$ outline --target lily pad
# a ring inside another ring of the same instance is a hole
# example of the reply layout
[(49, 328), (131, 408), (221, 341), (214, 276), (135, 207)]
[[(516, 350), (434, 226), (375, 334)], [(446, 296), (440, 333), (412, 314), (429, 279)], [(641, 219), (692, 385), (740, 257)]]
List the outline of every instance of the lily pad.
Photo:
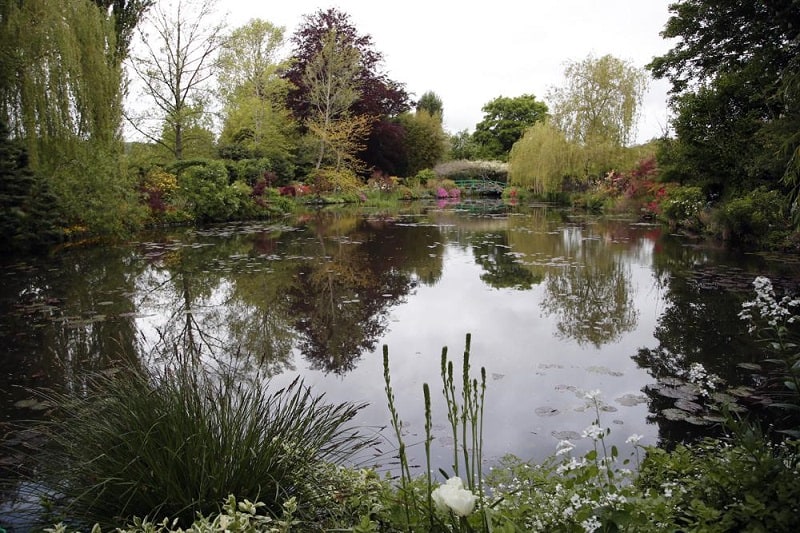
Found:
[(566, 430), (564, 431), (554, 431), (550, 434), (554, 437), (560, 440), (575, 440), (580, 438), (580, 433), (573, 431)]
[(647, 402), (647, 396), (640, 394), (626, 394), (622, 396), (615, 399), (617, 403), (623, 406), (630, 407), (638, 405)]
[(680, 399), (675, 402), (675, 407), (684, 411), (695, 413), (701, 412), (703, 410), (703, 406), (697, 403), (684, 399)]
[(559, 410), (553, 407), (549, 406), (543, 406), (535, 409), (536, 414), (541, 417), (549, 417), (554, 416), (560, 414)]

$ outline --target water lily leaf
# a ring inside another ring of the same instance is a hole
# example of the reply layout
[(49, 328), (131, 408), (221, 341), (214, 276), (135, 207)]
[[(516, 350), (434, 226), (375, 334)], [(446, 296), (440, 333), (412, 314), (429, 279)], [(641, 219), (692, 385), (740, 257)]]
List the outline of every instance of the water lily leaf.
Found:
[(673, 421), (685, 421), (690, 415), (686, 412), (676, 408), (668, 408), (661, 411), (662, 415), (668, 420)]
[(684, 399), (680, 399), (675, 402), (675, 407), (682, 410), (690, 412), (695, 413), (699, 412), (703, 410), (703, 406), (697, 403)]
[(621, 405), (628, 407), (635, 406), (647, 402), (647, 396), (640, 394), (626, 394), (614, 400)]
[(538, 416), (545, 417), (556, 416), (554, 415), (561, 414), (559, 410), (553, 407), (547, 406), (535, 408), (535, 412)]
[(750, 363), (745, 362), (737, 364), (737, 367), (748, 370), (759, 371), (763, 370), (762, 369), (761, 365), (754, 363)]

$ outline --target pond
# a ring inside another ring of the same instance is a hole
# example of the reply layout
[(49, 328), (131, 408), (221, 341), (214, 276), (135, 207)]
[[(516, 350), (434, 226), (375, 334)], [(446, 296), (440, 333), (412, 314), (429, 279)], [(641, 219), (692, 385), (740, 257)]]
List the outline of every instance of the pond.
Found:
[[(602, 426), (611, 428), (610, 443), (626, 449), (629, 435), (642, 435), (641, 443), (667, 445), (705, 432), (712, 421), (688, 370), (696, 362), (731, 387), (747, 382), (747, 366), (759, 353), (737, 314), (743, 301), (753, 297), (752, 282), (757, 275), (769, 275), (778, 286), (797, 289), (797, 261), (784, 255), (737, 254), (668, 234), (664, 228), (630, 219), (587, 216), (544, 205), (505, 207), (502, 203), (476, 201), (450, 205), (410, 205), (394, 213), (340, 208), (306, 212), (279, 221), (246, 223), (150, 233), (121, 246), (66, 249), (47, 259), (5, 260), (0, 281), (0, 425), (35, 416), (44, 406), (32, 400), (28, 388), (80, 389), (85, 371), (103, 370), (121, 360), (145, 357), (166, 346), (199, 352), (212, 364), (230, 365), (247, 374), (257, 367), (268, 372), (278, 387), (300, 374), (308, 385), (331, 401), (370, 402), (358, 422), (376, 430), (388, 424), (381, 347), (389, 346), (392, 385), (414, 464), (423, 464), (424, 415), (422, 385), (428, 382), (434, 394), (434, 466), (448, 469), (452, 441), (440, 392), (440, 360), (443, 346), (459, 368), (466, 334), (470, 332), (473, 376), (484, 366), (487, 374), (484, 456), (489, 463), (507, 453), (539, 461), (553, 453), (560, 439), (572, 439), (579, 448), (591, 445), (580, 433), (596, 419), (584, 396), (591, 391), (600, 391)], [(374, 461), (392, 468), (391, 431), (383, 430), (388, 441)], [(0, 458), (0, 469), (14, 464), (17, 458), (8, 452)]]

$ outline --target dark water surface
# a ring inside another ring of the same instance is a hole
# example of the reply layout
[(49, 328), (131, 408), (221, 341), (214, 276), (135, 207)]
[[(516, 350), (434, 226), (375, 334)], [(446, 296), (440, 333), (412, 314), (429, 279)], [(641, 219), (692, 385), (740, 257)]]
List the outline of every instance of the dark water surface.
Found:
[[(742, 302), (753, 297), (751, 282), (756, 275), (768, 275), (780, 286), (796, 286), (797, 262), (786, 256), (738, 255), (667, 234), (663, 228), (630, 220), (576, 216), (548, 206), (517, 207), (509, 212), (497, 204), (415, 207), (396, 214), (333, 209), (307, 213), (278, 222), (237, 224), (150, 234), (123, 246), (66, 250), (49, 259), (4, 261), (0, 275), (0, 426), (47, 410), (32, 399), (27, 387), (81, 388), (85, 371), (104, 369), (118, 360), (145, 357), (160, 347), (175, 345), (201, 353), (211, 364), (232, 365), (247, 373), (257, 366), (268, 371), (279, 385), (301, 374), (306, 383), (332, 401), (370, 402), (359, 422), (376, 427), (387, 425), (381, 349), (389, 345), (393, 387), (409, 443), (421, 442), (424, 433), (422, 383), (429, 382), (434, 395), (434, 453), (437, 466), (447, 467), (450, 456), (449, 428), (440, 398), (440, 350), (447, 345), (458, 366), (466, 332), (471, 332), (474, 375), (482, 365), (487, 372), (484, 456), (490, 461), (507, 452), (538, 461), (553, 453), (559, 439), (570, 438), (580, 447), (590, 443), (579, 435), (596, 418), (583, 397), (587, 391), (599, 390), (603, 404), (601, 425), (612, 428), (609, 440), (624, 450), (630, 434), (642, 435), (642, 444), (666, 444), (703, 431), (701, 412), (686, 408), (687, 417), (676, 416), (676, 400), (701, 401), (685, 391), (689, 366), (696, 362), (732, 386), (747, 378), (739, 364), (756, 358), (754, 346), (737, 314)], [(17, 460), (10, 454), (0, 458), (0, 468)], [(422, 456), (421, 445), (411, 451), (417, 463)]]

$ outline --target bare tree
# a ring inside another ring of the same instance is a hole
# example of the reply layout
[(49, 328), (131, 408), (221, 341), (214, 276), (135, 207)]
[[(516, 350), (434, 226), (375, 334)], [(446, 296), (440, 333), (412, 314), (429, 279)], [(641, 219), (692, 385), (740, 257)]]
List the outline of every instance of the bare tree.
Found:
[(142, 49), (132, 55), (131, 65), (134, 72), (143, 85), (144, 94), (152, 99), (153, 107), (137, 116), (129, 116), (130, 122), (137, 131), (169, 150), (178, 161), (182, 159), (188, 131), (194, 126), (201, 124), (207, 112), (207, 103), (216, 55), (221, 44), (225, 23), (216, 11), (217, 0), (177, 0), (173, 2), (161, 2), (150, 12), (145, 25), (139, 32)]

